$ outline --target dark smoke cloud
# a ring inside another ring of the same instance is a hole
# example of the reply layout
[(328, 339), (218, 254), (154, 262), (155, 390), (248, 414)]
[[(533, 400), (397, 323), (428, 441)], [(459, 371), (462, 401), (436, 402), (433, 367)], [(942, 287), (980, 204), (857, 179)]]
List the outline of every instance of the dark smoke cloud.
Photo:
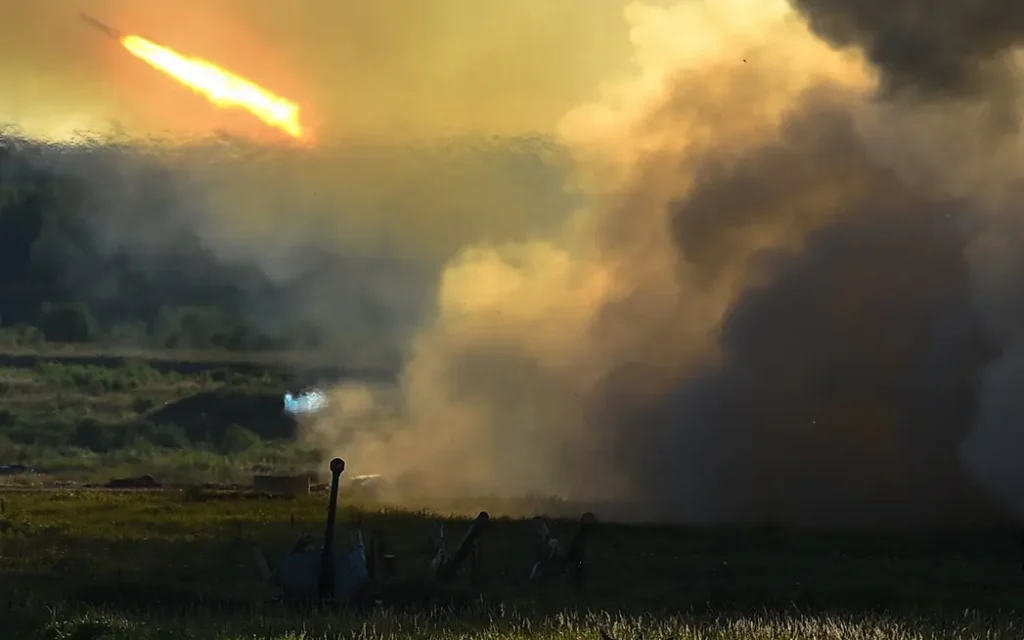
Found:
[(1010, 74), (1009, 65), (1000, 57), (1024, 40), (1024, 6), (1012, 0), (952, 0), (937, 2), (921, 0), (791, 0), (792, 4), (808, 17), (811, 27), (823, 37), (840, 46), (854, 46), (863, 49), (870, 60), (884, 70), (891, 89), (917, 88), (933, 95), (967, 92), (977, 95), (991, 90), (995, 83), (1005, 82)]
[[(810, 228), (799, 248), (770, 247), (753, 253), (742, 269), (753, 273), (724, 318), (716, 338), (722, 351), (719, 363), (686, 372), (651, 406), (600, 400), (601, 415), (613, 416), (617, 455), (638, 495), (711, 520), (737, 520), (753, 516), (781, 522), (858, 520), (882, 523), (899, 520), (938, 521), (971, 513), (973, 494), (954, 454), (971, 421), (972, 376), (978, 371), (976, 333), (967, 295), (968, 275), (957, 206), (906, 186), (893, 171), (868, 157), (847, 111), (807, 98), (780, 140), (750, 152), (732, 165), (704, 157), (688, 197), (669, 206), (672, 240), (700, 283), (713, 283), (731, 268), (747, 236), (778, 227), (791, 237)], [(612, 373), (606, 388), (626, 387), (638, 373), (634, 367)], [(701, 492), (680, 491), (680, 477), (699, 483)], [(824, 209), (812, 203), (816, 193), (834, 200)], [(671, 325), (658, 340), (671, 341)]]

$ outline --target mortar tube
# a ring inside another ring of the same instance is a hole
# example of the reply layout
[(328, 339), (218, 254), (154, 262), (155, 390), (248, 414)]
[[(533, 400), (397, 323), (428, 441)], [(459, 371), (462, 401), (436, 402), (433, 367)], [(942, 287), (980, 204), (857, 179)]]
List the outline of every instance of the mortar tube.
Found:
[(344, 460), (335, 457), (330, 464), (330, 469), (332, 476), (330, 495), (321, 558), (318, 585), (318, 594), (321, 599), (329, 599), (334, 597), (335, 564), (333, 553), (333, 546), (340, 477), (345, 467)]
[(454, 553), (448, 561), (443, 563), (438, 567), (436, 575), (438, 580), (445, 581), (453, 577), (470, 553), (489, 521), (489, 516), (487, 512), (480, 512), (473, 522)]

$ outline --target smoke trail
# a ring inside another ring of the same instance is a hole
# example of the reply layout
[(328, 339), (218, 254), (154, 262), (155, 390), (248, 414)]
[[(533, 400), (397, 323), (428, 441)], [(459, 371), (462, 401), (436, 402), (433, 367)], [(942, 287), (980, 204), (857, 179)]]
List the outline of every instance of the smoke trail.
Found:
[[(1005, 425), (1017, 407), (1001, 378), (1017, 368), (998, 364), (987, 375), (976, 430), (977, 374), (990, 356), (989, 343), (1010, 347), (1018, 331), (1017, 304), (1005, 287), (1019, 271), (1004, 220), (1019, 200), (1018, 140), (1006, 124), (1002, 96), (1016, 95), (1020, 72), (1007, 64), (1004, 78), (985, 77), (972, 61), (993, 61), (1002, 47), (963, 44), (962, 57), (946, 60), (947, 84), (936, 69), (922, 68), (919, 78), (934, 91), (924, 101), (877, 100), (878, 91), (906, 71), (866, 39), (835, 38), (864, 48), (834, 49), (783, 2), (748, 3), (720, 0), (661, 8), (634, 2), (625, 10), (638, 68), (633, 78), (606, 86), (602, 99), (573, 110), (563, 119), (562, 136), (577, 160), (577, 184), (588, 197), (588, 206), (546, 242), (479, 245), (466, 248), (442, 275), (437, 320), (422, 331), (403, 375), (403, 414), (380, 432), (360, 432), (345, 441), (355, 466), (406, 478), (422, 492), (555, 492), (578, 498), (639, 500), (660, 516), (700, 521), (776, 520), (785, 522), (930, 523), (983, 517), (989, 508), (963, 470), (957, 451), (966, 437), (970, 468), (990, 490), (1024, 496), (1008, 461), (1021, 448)], [(836, 24), (813, 11), (811, 27)], [(937, 27), (934, 39), (957, 37)]]

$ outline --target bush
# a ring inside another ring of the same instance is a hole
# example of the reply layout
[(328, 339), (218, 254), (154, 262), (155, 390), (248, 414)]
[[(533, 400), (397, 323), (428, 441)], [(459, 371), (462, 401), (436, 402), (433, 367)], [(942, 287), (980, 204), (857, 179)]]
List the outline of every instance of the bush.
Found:
[(69, 444), (98, 453), (105, 453), (127, 447), (135, 441), (135, 434), (126, 425), (114, 424), (105, 424), (91, 418), (86, 418), (76, 423), (72, 431)]
[(161, 425), (148, 425), (145, 429), (145, 434), (148, 440), (156, 446), (171, 449), (186, 449), (190, 448), (192, 444), (189, 440), (183, 429), (176, 425), (170, 424), (165, 424)]
[(136, 322), (134, 323), (123, 323), (113, 326), (102, 341), (104, 345), (112, 347), (141, 347), (147, 344), (149, 339), (146, 325), (142, 322)]
[(106, 434), (96, 421), (89, 419), (84, 419), (75, 426), (70, 440), (72, 445), (96, 452), (104, 452), (108, 450)]
[(37, 375), (48, 384), (59, 388), (73, 389), (96, 394), (112, 391), (126, 391), (136, 389), (160, 379), (161, 375), (158, 371), (144, 363), (130, 362), (120, 368), (111, 368), (91, 365), (71, 364), (44, 361), (36, 364), (35, 369)]
[(24, 323), (20, 323), (0, 330), (0, 345), (10, 348), (20, 348), (37, 349), (45, 344), (45, 337), (42, 332), (37, 327)]
[(236, 424), (232, 424), (225, 431), (222, 441), (221, 448), (224, 453), (231, 454), (242, 454), (263, 445), (262, 441), (259, 435), (252, 431)]

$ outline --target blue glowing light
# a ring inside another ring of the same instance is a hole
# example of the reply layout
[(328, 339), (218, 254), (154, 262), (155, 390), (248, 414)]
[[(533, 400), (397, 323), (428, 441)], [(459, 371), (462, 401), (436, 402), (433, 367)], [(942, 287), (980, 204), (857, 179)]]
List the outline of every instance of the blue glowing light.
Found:
[(327, 398), (323, 393), (317, 390), (313, 390), (300, 394), (296, 396), (290, 393), (284, 394), (284, 409), (286, 413), (293, 414), (312, 414), (320, 411), (327, 407)]

